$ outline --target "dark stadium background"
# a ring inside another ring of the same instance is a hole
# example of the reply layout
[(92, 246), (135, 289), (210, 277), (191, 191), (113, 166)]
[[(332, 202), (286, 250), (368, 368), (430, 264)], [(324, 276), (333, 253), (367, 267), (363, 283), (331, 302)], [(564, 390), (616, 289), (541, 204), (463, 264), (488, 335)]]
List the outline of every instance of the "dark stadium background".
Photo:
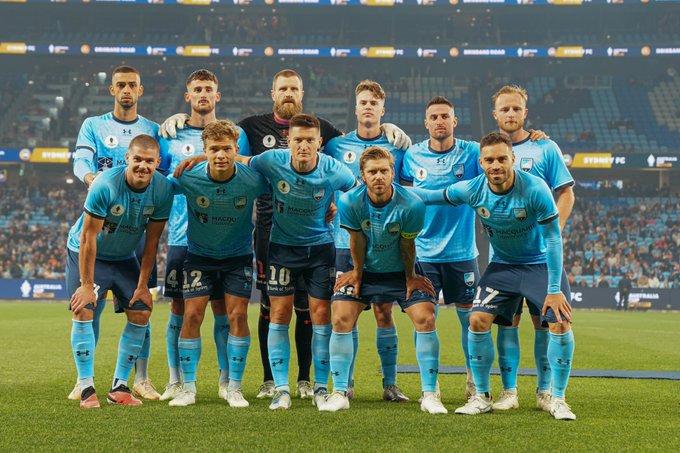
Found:
[[(353, 86), (366, 77), (380, 82), (387, 93), (385, 121), (394, 122), (408, 132), (415, 142), (427, 138), (422, 125), (425, 103), (436, 94), (453, 100), (459, 121), (455, 136), (475, 140), (496, 127), (491, 114), (491, 94), (503, 84), (518, 83), (529, 91), (529, 127), (543, 130), (560, 145), (576, 181), (576, 206), (565, 232), (565, 264), (574, 292), (574, 307), (616, 307), (618, 280), (627, 272), (634, 276), (633, 305), (643, 309), (680, 309), (680, 222), (680, 2), (589, 2), (573, 5), (551, 5), (453, 1), (367, 2), (383, 6), (312, 4), (256, 1), (195, 6), (138, 2), (51, 2), (1, 3), (0, 9), (0, 299), (62, 298), (66, 232), (80, 213), (86, 189), (72, 174), (70, 156), (82, 119), (110, 111), (113, 99), (107, 94), (111, 68), (126, 62), (140, 69), (145, 90), (138, 112), (159, 123), (172, 113), (188, 111), (182, 97), (186, 75), (202, 66), (218, 74), (222, 96), (217, 117), (235, 120), (272, 109), (269, 93), (273, 74), (288, 66), (302, 73), (305, 84), (305, 110), (330, 120), (345, 132), (354, 129)], [(159, 269), (164, 269), (164, 246), (159, 259)]]

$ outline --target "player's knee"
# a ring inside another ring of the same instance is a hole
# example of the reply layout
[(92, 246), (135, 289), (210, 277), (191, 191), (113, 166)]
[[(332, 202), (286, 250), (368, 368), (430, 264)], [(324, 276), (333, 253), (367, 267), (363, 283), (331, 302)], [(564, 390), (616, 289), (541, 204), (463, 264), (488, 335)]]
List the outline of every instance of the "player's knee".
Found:
[(470, 329), (474, 332), (485, 332), (489, 330), (491, 326), (491, 320), (488, 320), (479, 315), (477, 312), (473, 312), (470, 318)]
[(292, 308), (284, 307), (272, 307), (270, 310), (270, 322), (277, 324), (282, 324), (289, 325), (291, 320), (292, 314)]
[(340, 333), (346, 333), (351, 332), (354, 325), (354, 320), (350, 313), (342, 313), (334, 312), (332, 322), (334, 331)]
[(146, 310), (126, 310), (128, 321), (134, 324), (141, 325), (145, 325), (148, 323), (151, 313), (150, 311)]
[(567, 333), (570, 329), (570, 323), (566, 321), (562, 321), (564, 322), (550, 323), (549, 328), (550, 332), (554, 334), (562, 334)]
[(94, 318), (94, 309), (84, 308), (86, 309), (79, 310), (81, 311), (77, 314), (73, 313), (73, 319), (77, 321), (92, 321)]
[(199, 310), (195, 308), (191, 308), (191, 309), (187, 307), (185, 310), (184, 319), (184, 324), (189, 328), (199, 327), (202, 323), (204, 318), (204, 314)]
[(318, 325), (325, 324), (329, 324), (331, 321), (330, 303), (316, 303), (312, 309), (310, 306), (310, 313), (313, 324)]
[(435, 319), (434, 315), (428, 315), (415, 320), (414, 324), (415, 324), (416, 331), (421, 332), (431, 332), (435, 330)]
[(378, 328), (390, 328), (394, 327), (394, 323), (392, 315), (392, 304), (374, 304), (374, 314)]
[(180, 298), (173, 298), (171, 302), (171, 312), (176, 315), (181, 316), (185, 315), (184, 314), (184, 300)]

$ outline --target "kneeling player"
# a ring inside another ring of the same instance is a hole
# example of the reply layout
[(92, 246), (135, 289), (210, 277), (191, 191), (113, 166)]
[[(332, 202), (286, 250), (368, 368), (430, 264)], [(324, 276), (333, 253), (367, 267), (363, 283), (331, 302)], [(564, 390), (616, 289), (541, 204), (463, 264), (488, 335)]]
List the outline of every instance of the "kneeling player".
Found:
[[(151, 136), (139, 135), (131, 141), (126, 157), (126, 164), (103, 172), (92, 184), (85, 202), (84, 212), (69, 234), (66, 276), (68, 290), (71, 295), (70, 307), (73, 313), (73, 324), (71, 336), (73, 354), (78, 372), (82, 408), (100, 407), (94, 388), (94, 364), (95, 338), (92, 323), (97, 302), (102, 299), (108, 290), (112, 290), (117, 300), (116, 312), (125, 312), (128, 320), (119, 343), (117, 363), (112, 387), (107, 399), (112, 404), (139, 405), (143, 404), (131, 395), (127, 382), (133, 365), (142, 349), (153, 304), (148, 282), (156, 257), (158, 242), (170, 212), (172, 201), (172, 189), (169, 182), (155, 171), (160, 162), (158, 142)], [(134, 254), (135, 249), (146, 230), (146, 242), (141, 267)]]
[(257, 172), (235, 162), (239, 132), (232, 122), (217, 121), (207, 125), (201, 134), (208, 161), (197, 165), (174, 180), (175, 185), (186, 197), (188, 216), (188, 250), (184, 267), (183, 292), (185, 303), (184, 319), (179, 340), (179, 360), (184, 379), (183, 390), (169, 402), (169, 406), (185, 406), (194, 404), (196, 395), (196, 373), (201, 354), (200, 329), (211, 294), (216, 286), (223, 287), (230, 327), (227, 348), (229, 367), (229, 381), (226, 398), (231, 407), (247, 407), (249, 404), (242, 395), (241, 384), (250, 342), (250, 335), (247, 322), (247, 306), (252, 287), (252, 210), (254, 199), (270, 190), (266, 180)]
[(354, 269), (339, 276), (333, 297), (333, 329), (330, 345), (331, 372), (334, 378), (334, 391), (319, 409), (332, 412), (349, 408), (349, 400), (346, 394), (353, 355), (352, 329), (362, 311), (372, 304), (391, 303), (396, 300), (412, 321), (416, 330), (416, 354), (420, 369), (423, 394), (421, 410), (433, 414), (448, 413), (435, 392), (439, 363), (439, 342), (435, 326), (435, 303), (433, 286), (416, 263), (414, 240), (423, 227), (425, 209), (420, 199), (394, 183), (394, 157), (386, 149), (375, 146), (365, 150), (360, 159), (361, 174), (365, 184), (342, 195), (339, 201), (340, 225), (350, 232), (350, 248)]

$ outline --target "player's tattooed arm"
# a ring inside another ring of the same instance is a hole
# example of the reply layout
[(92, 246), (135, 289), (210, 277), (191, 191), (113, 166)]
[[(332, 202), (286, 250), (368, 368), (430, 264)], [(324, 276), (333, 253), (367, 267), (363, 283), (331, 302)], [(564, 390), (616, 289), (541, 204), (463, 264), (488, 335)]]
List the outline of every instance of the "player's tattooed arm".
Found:
[(402, 236), (400, 239), (400, 251), (406, 279), (407, 293), (405, 298), (409, 299), (414, 291), (421, 291), (426, 293), (435, 298), (434, 288), (431, 281), (426, 277), (415, 272), (416, 253), (415, 238), (408, 239)]
[(76, 316), (88, 305), (96, 306), (98, 295), (95, 289), (94, 274), (95, 263), (97, 251), (97, 246), (96, 239), (98, 234), (102, 229), (105, 219), (94, 217), (85, 212), (80, 240), (79, 255), (79, 267), (81, 286), (76, 290), (71, 299), (71, 309)]
[(143, 303), (151, 310), (153, 309), (153, 302), (151, 293), (148, 287), (149, 278), (156, 260), (158, 246), (166, 221), (152, 221), (147, 224), (145, 245), (140, 268), (141, 266), (137, 287), (131, 300), (132, 303), (139, 301)]
[(361, 231), (348, 230), (350, 237), (350, 252), (354, 265), (354, 269), (338, 276), (334, 287), (334, 291), (338, 291), (342, 288), (349, 286), (353, 287), (353, 293), (354, 297), (360, 297), (360, 290), (366, 253), (366, 239), (364, 235)]

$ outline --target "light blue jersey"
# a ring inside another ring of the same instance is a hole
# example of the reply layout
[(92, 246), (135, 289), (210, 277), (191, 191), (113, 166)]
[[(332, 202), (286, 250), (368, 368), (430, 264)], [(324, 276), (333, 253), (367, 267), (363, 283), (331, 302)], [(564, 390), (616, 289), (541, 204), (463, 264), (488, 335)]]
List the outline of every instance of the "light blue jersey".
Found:
[[(454, 208), (444, 206), (428, 205), (425, 212), (425, 227), (416, 240), (417, 254), (420, 261), (432, 263), (458, 262), (472, 260), (479, 256), (475, 241), (475, 226), (474, 211), (465, 205)], [(446, 151), (440, 152), (430, 149), (429, 139), (414, 145), (405, 154), (400, 178), (413, 183), (414, 187), (426, 189), (442, 189), (457, 182), (469, 180), (484, 174), (478, 164), (480, 153), (479, 143), (459, 139), (455, 139), (454, 147)]]
[(515, 168), (522, 171), (527, 172), (544, 180), (552, 191), (558, 191), (570, 186), (574, 186), (574, 180), (564, 162), (562, 152), (557, 144), (551, 140), (542, 140), (533, 142), (528, 138), (523, 141), (512, 145), (512, 149), (515, 156)]
[(189, 171), (185, 171), (178, 179), (170, 179), (183, 195), (186, 204), (184, 212), (188, 211), (188, 252), (195, 255), (219, 259), (246, 255), (252, 253), (252, 240), (253, 236), (252, 209), (254, 200), (261, 195), (270, 192), (269, 185), (261, 174), (239, 163), (235, 163), (235, 173), (229, 180), (222, 182), (213, 180), (209, 175), (208, 162), (202, 162)]
[(139, 115), (136, 120), (128, 122), (121, 121), (115, 118), (112, 112), (99, 116), (86, 118), (80, 129), (76, 143), (74, 158), (74, 174), (83, 182), (86, 174), (91, 173), (96, 174), (101, 171), (118, 166), (125, 165), (125, 157), (129, 144), (134, 137), (144, 134), (157, 138), (159, 125)]
[(539, 224), (546, 224), (558, 218), (558, 211), (550, 191), (542, 179), (521, 171), (515, 171), (515, 181), (513, 186), (507, 193), (497, 194), (491, 191), (486, 176), (482, 175), (471, 180), (449, 186), (444, 193), (448, 201), (455, 206), (467, 204), (475, 210), (494, 250), (493, 262), (508, 264), (538, 264), (547, 262), (546, 245), (544, 238), (539, 229)]
[(400, 238), (413, 239), (418, 235), (423, 227), (425, 216), (425, 206), (418, 197), (399, 185), (393, 184), (393, 196), (385, 205), (379, 206), (374, 205), (369, 199), (366, 186), (362, 185), (340, 196), (338, 206), (341, 227), (354, 231), (360, 231), (366, 236), (367, 248), (364, 266), (364, 271), (376, 273), (398, 272), (404, 270), (401, 254)]
[[(203, 128), (198, 128), (187, 125), (184, 129), (178, 129), (176, 138), (161, 138), (159, 142), (163, 159), (160, 168), (170, 176), (182, 161), (200, 154), (204, 154), (202, 138)], [(168, 224), (168, 246), (187, 246), (187, 205), (184, 195), (178, 193), (174, 198), (172, 210)], [(237, 126), (239, 133), (239, 138), (237, 144), (239, 148), (239, 154), (250, 155), (248, 138), (241, 128)]]
[(125, 179), (126, 166), (119, 166), (104, 172), (95, 179), (89, 190), (84, 207), (84, 212), (69, 232), (68, 248), (75, 252), (79, 251), (82, 228), (85, 214), (104, 221), (102, 229), (97, 236), (97, 259), (116, 261), (132, 258), (149, 221), (166, 221), (169, 217), (172, 204), (173, 190), (172, 185), (161, 173), (155, 172), (149, 186), (143, 192), (138, 192), (129, 187)]
[[(395, 161), (395, 175), (399, 175), (404, 155), (404, 151), (395, 147), (389, 143), (384, 134), (382, 134), (374, 139), (363, 139), (358, 135), (356, 129), (346, 135), (336, 137), (329, 141), (324, 148), (324, 153), (344, 163), (352, 172), (357, 180), (361, 180), (360, 163), (360, 158), (366, 148), (373, 146), (379, 146), (384, 148), (391, 152)], [(334, 233), (336, 249), (349, 249), (349, 233), (339, 226), (339, 222), (336, 220)], [(336, 193), (336, 199), (339, 198), (341, 193)]]
[(267, 151), (251, 158), (249, 165), (264, 175), (272, 186), (273, 202), (273, 222), (271, 236), (271, 243), (295, 246), (312, 246), (333, 243), (333, 225), (324, 220), (333, 198), (334, 192), (338, 190), (346, 191), (352, 188), (356, 182), (354, 175), (347, 167), (337, 160), (324, 154), (319, 154), (316, 167), (308, 172), (300, 173), (293, 169), (290, 149)]

